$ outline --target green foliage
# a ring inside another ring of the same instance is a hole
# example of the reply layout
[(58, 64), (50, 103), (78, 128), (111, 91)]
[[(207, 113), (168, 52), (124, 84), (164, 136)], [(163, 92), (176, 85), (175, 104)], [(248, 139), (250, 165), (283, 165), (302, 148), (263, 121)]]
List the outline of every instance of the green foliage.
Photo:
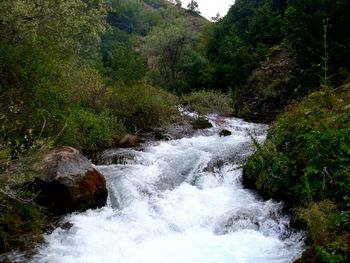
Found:
[[(333, 263), (344, 262), (348, 262), (348, 258), (350, 251), (350, 242), (349, 235), (341, 232), (346, 231), (350, 229), (340, 225), (335, 224), (334, 219), (338, 219), (342, 216), (335, 212), (336, 208), (336, 205), (328, 200), (325, 200), (320, 202), (311, 204), (308, 208), (302, 208), (298, 210), (298, 213), (301, 218), (306, 221), (310, 235), (313, 241), (318, 262)], [(348, 224), (350, 221), (347, 221)]]
[[(0, 192), (0, 253), (12, 248), (15, 246), (23, 245), (21, 240), (21, 236), (31, 231), (32, 235), (33, 241), (39, 241), (41, 238), (41, 232), (46, 220), (45, 216), (40, 207), (31, 202), (24, 202), (10, 198), (6, 195)], [(28, 192), (21, 192), (21, 197), (17, 198), (24, 198), (28, 196)]]
[(282, 8), (276, 8), (273, 1), (265, 0), (257, 0), (253, 1), (241, 0), (237, 0), (231, 8), (226, 16), (217, 23), (216, 23), (207, 47), (207, 53), (214, 69), (209, 83), (216, 84), (218, 89), (226, 92), (230, 90), (236, 94), (240, 93), (245, 85), (250, 74), (265, 58), (268, 48), (275, 44), (279, 44), (283, 38), (282, 29), (283, 22), (282, 15)]
[(234, 90), (240, 88), (245, 84), (246, 80), (251, 72), (257, 65), (257, 61), (254, 52), (249, 45), (246, 45), (243, 40), (239, 37), (235, 35), (228, 35), (223, 39), (219, 48), (217, 57), (216, 58), (219, 62), (216, 66), (213, 75), (213, 85), (216, 84), (218, 89), (224, 92), (230, 89)]
[(145, 75), (148, 69), (146, 59), (137, 52), (133, 50), (132, 44), (128, 41), (117, 41), (115, 38), (119, 36), (120, 31), (113, 33), (116, 37), (114, 38), (109, 35), (110, 40), (103, 42), (103, 73), (107, 76), (113, 81), (122, 81), (125, 83), (129, 83), (135, 81), (141, 80)]
[(9, 164), (11, 160), (11, 148), (8, 142), (2, 141), (0, 143), (0, 173), (2, 173), (6, 168)]
[[(349, 117), (349, 112), (344, 109), (344, 102), (334, 94), (329, 92), (319, 92), (311, 95), (300, 104), (293, 107), (276, 122), (271, 129), (266, 144), (262, 150), (257, 152), (247, 164), (247, 169), (252, 177), (256, 177), (258, 182), (262, 182), (261, 187), (278, 189), (279, 193), (298, 197), (299, 202), (309, 201), (308, 195), (311, 190), (311, 200), (321, 200), (325, 198), (343, 204), (345, 196), (349, 195), (349, 179), (347, 175), (348, 171), (349, 147), (349, 122), (344, 120)], [(269, 184), (262, 177), (270, 178)], [(275, 171), (270, 171), (274, 167), (280, 167)], [(264, 165), (260, 164), (263, 159)], [(256, 161), (259, 165), (255, 167)]]
[(307, 208), (303, 208), (299, 209), (299, 216), (303, 218), (307, 222), (309, 233), (314, 241), (318, 244), (321, 244), (329, 237), (330, 233), (329, 215), (336, 209), (336, 205), (328, 200), (325, 200), (318, 203), (313, 203)]
[[(32, 192), (28, 183), (32, 180), (35, 174), (31, 174), (28, 169), (31, 159), (27, 157), (16, 163), (16, 168), (12, 168), (11, 170), (1, 171), (0, 178), (0, 253), (7, 251), (16, 247), (20, 247), (25, 250), (29, 244), (28, 242), (37, 242), (42, 240), (41, 232), (48, 222), (47, 213), (40, 207), (33, 202), (35, 196)], [(31, 148), (31, 152), (28, 156), (34, 152), (38, 152), (47, 146), (43, 145), (37, 149)], [(23, 235), (27, 235), (25, 239)]]
[[(148, 70), (147, 55), (142, 53), (144, 38), (154, 26), (172, 22), (181, 15), (180, 9), (171, 5), (166, 0), (131, 1), (117, 0), (44, 0), (31, 1), (27, 0), (5, 0), (0, 2), (0, 33), (2, 37), (0, 41), (0, 253), (23, 245), (23, 236), (28, 234), (34, 237), (34, 241), (38, 241), (46, 219), (46, 212), (36, 205), (30, 187), (23, 184), (31, 181), (37, 174), (24, 166), (31, 161), (31, 155), (47, 148), (62, 144), (73, 146), (85, 152), (90, 152), (113, 146), (113, 140), (127, 131), (136, 132), (143, 128), (156, 126), (171, 121), (171, 117), (177, 114), (178, 101), (176, 97), (164, 91), (146, 84), (143, 80)], [(180, 62), (176, 64), (177, 72), (182, 71), (183, 55)], [(23, 163), (24, 169), (17, 170)]]
[(281, 10), (279, 9), (273, 8), (273, 4), (269, 1), (264, 1), (264, 4), (256, 8), (252, 16), (248, 21), (247, 28), (243, 35), (248, 43), (255, 47), (262, 43), (268, 46), (271, 46), (277, 43), (280, 43), (283, 35), (281, 34), (283, 22)]
[(16, 46), (0, 45), (0, 56), (1, 60), (0, 67), (3, 76), (0, 82), (1, 90), (1, 111), (5, 116), (1, 119), (2, 129), (2, 136), (15, 138), (18, 137), (23, 137), (22, 132), (33, 128), (38, 134), (44, 121), (43, 118), (49, 111), (53, 111), (65, 107), (69, 102), (64, 91), (59, 90), (57, 83), (57, 75), (62, 74), (62, 65), (58, 63), (54, 56), (50, 57), (38, 48), (30, 45), (22, 45)]
[(179, 1), (171, 1), (172, 5), (167, 0), (149, 0), (145, 1), (137, 0), (126, 1), (116, 0), (108, 0), (112, 10), (108, 13), (107, 20), (111, 28), (102, 38), (102, 65), (99, 69), (101, 73), (116, 81), (122, 81), (128, 83), (141, 80), (145, 77), (153, 85), (161, 87), (178, 95), (197, 89), (202, 88), (206, 85), (208, 62), (195, 46), (194, 41), (195, 31), (199, 31), (205, 20), (199, 16), (184, 12)]
[(229, 115), (231, 112), (231, 102), (229, 97), (218, 91), (200, 91), (194, 92), (189, 94), (182, 97), (182, 103), (190, 108), (190, 110), (193, 110), (201, 114), (215, 113), (223, 115)]
[(108, 107), (114, 115), (118, 117), (124, 124), (129, 131), (137, 132), (140, 129), (158, 126), (171, 121), (171, 117), (177, 115), (178, 112), (177, 107), (178, 102), (176, 97), (169, 93), (144, 83), (135, 83), (129, 86), (121, 85), (110, 88), (107, 94), (106, 102)]
[(1, 26), (0, 33), (4, 41), (12, 44), (28, 42), (35, 43), (52, 51), (60, 52), (64, 57), (75, 52), (86, 55), (95, 51), (99, 40), (98, 36), (104, 29), (103, 17), (106, 13), (106, 9), (103, 0), (77, 0), (67, 1), (61, 0), (55, 1), (51, 0), (43, 1), (21, 0), (5, 0), (1, 2), (0, 15), (0, 20)]
[[(328, 20), (327, 27), (327, 50), (329, 54), (328, 58), (329, 74), (332, 75), (337, 73), (335, 68), (344, 67), (349, 69), (349, 49), (350, 45), (349, 38), (350, 32), (347, 26), (350, 22), (349, 12), (350, 4), (348, 0), (323, 0), (311, 1), (295, 0), (290, 2), (285, 15), (285, 22), (284, 29), (286, 38), (292, 47), (292, 50), (298, 59), (299, 64), (305, 69), (310, 69), (309, 75), (319, 74), (323, 73), (324, 61), (324, 30), (323, 21)], [(337, 75), (333, 77), (333, 82), (337, 81), (338, 77)], [(316, 81), (312, 85), (319, 85)]]
[[(163, 0), (145, 0), (143, 1), (155, 8), (159, 8), (161, 7), (166, 8), (167, 6), (167, 2)], [(179, 1), (176, 1), (176, 5), (178, 2)]]
[(323, 73), (321, 77), (321, 82), (320, 80), (321, 87), (326, 87), (330, 86), (330, 82), (329, 69), (328, 62), (329, 62), (328, 43), (327, 35), (328, 31), (329, 23), (329, 19), (324, 19), (323, 22), (323, 28), (324, 32), (323, 36), (323, 40), (324, 56), (322, 57), (323, 63), (322, 69)]
[(103, 111), (99, 113), (96, 113), (92, 111), (81, 108), (77, 108), (72, 110), (66, 121), (67, 124), (62, 133), (57, 140), (57, 144), (74, 146), (79, 149), (83, 149), (89, 151), (95, 151), (102, 147), (111, 147), (113, 142), (113, 138), (124, 133), (125, 131), (122, 123), (108, 111)]
[[(105, 26), (104, 20), (106, 12), (104, 0), (75, 0), (68, 3), (64, 1), (40, 1), (36, 3), (25, 0), (16, 0), (11, 8), (9, 1), (2, 2), (0, 11), (3, 26), (1, 29), (4, 36), (0, 43), (0, 88), (1, 160), (6, 164), (10, 158), (17, 158), (39, 140), (51, 139), (57, 144), (67, 144), (87, 150), (110, 146), (113, 136), (122, 133), (125, 129), (124, 125), (133, 130), (133, 122), (138, 127), (161, 124), (165, 118), (162, 113), (175, 112), (166, 108), (170, 99), (162, 92), (140, 83), (148, 69), (146, 60), (137, 49), (140, 41), (119, 28), (124, 26), (107, 19), (113, 25), (102, 37), (100, 57), (91, 52), (96, 49)], [(119, 18), (129, 16), (128, 12), (133, 9), (137, 18), (130, 17), (136, 24), (132, 32), (146, 33), (153, 26), (159, 22), (160, 14), (167, 11), (145, 10), (142, 1), (111, 1), (109, 15)], [(118, 95), (109, 93), (107, 86), (123, 86), (122, 95), (119, 100)], [(106, 109), (117, 96), (117, 102), (125, 106), (110, 111)], [(143, 17), (148, 21), (148, 28), (143, 31), (140, 26), (144, 24)], [(153, 21), (152, 14), (157, 14), (158, 18)], [(130, 109), (134, 105), (139, 105), (136, 110)], [(157, 1), (150, 1), (154, 5)], [(151, 120), (147, 120), (148, 113)]]
[[(150, 55), (153, 56), (154, 65), (155, 69), (161, 73), (157, 76), (161, 76), (159, 83), (164, 87), (170, 89), (176, 85), (172, 84), (180, 79), (182, 62), (186, 53), (190, 48), (189, 44), (192, 40), (192, 33), (186, 20), (182, 19), (177, 19), (158, 27), (153, 28), (146, 40), (146, 47)], [(175, 89), (170, 91), (176, 91)]]
[(341, 236), (343, 237), (338, 238), (331, 242), (323, 246), (317, 246), (316, 249), (317, 254), (321, 263), (344, 263), (348, 262), (350, 249), (349, 238), (345, 236)]
[[(107, 21), (110, 25), (123, 31), (129, 34), (139, 34), (143, 36), (147, 35), (147, 34), (152, 27), (160, 23), (161, 19), (160, 13), (156, 10), (145, 8), (143, 1), (135, 0), (128, 1), (120, 0), (108, 0), (111, 9), (107, 16)], [(166, 4), (164, 0), (159, 0), (157, 5), (156, 0), (147, 2), (153, 7), (158, 8), (164, 6), (165, 8)]]
[(349, 108), (350, 86), (346, 85), (333, 91), (328, 89), (310, 94), (301, 102), (290, 107), (271, 127), (266, 143), (258, 148), (257, 152), (250, 158), (244, 168), (245, 182), (257, 188), (265, 196), (285, 200), (290, 206), (299, 208), (299, 214), (307, 224), (312, 241), (317, 247), (317, 256), (320, 262), (346, 262), (350, 250), (348, 245), (341, 246), (339, 236), (344, 234), (346, 241), (350, 228), (349, 206), (350, 194), (350, 179), (349, 175), (350, 167), (350, 113)]
[(184, 94), (188, 93), (192, 91), (196, 91), (203, 90), (207, 86), (210, 76), (209, 61), (199, 52), (193, 50), (189, 50), (186, 55), (180, 67), (180, 71), (182, 72), (182, 85), (177, 85), (175, 89), (177, 94)]
[[(329, 0), (306, 1), (302, 0), (289, 1), (281, 0), (236, 0), (225, 17), (213, 26), (213, 30), (208, 37), (207, 54), (211, 68), (206, 87), (212, 87), (216, 84), (217, 89), (224, 91), (230, 90), (236, 97), (242, 99), (249, 93), (256, 94), (256, 90), (249, 85), (250, 77), (256, 68), (260, 65), (259, 69), (264, 69), (261, 64), (265, 59), (268, 50), (273, 46), (282, 44), (288, 47), (290, 53), (298, 61), (294, 66), (294, 81), (287, 88), (291, 91), (281, 95), (277, 90), (276, 97), (287, 97), (279, 101), (285, 105), (292, 98), (296, 99), (318, 89), (321, 80), (321, 86), (342, 85), (346, 79), (344, 72), (349, 71), (350, 30), (347, 26), (350, 22), (348, 14), (350, 9), (350, 1), (342, 0), (333, 1)], [(274, 107), (274, 99), (266, 100), (265, 105), (257, 105), (257, 108), (269, 108), (256, 112), (267, 111)], [(242, 101), (242, 105), (246, 102), (248, 106), (252, 105), (250, 100)], [(261, 93), (272, 91), (262, 87)], [(292, 90), (298, 90), (294, 94)], [(264, 115), (261, 120), (265, 119)]]

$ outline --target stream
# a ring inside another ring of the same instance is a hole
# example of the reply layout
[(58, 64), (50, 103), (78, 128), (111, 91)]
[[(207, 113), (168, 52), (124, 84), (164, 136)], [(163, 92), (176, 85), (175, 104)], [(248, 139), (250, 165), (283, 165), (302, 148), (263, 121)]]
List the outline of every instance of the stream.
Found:
[[(97, 166), (106, 177), (109, 194), (107, 205), (102, 208), (69, 215), (64, 218), (63, 223), (68, 221), (71, 227), (60, 227), (45, 236), (46, 243), (40, 246), (31, 261), (33, 263), (165, 263), (196, 263), (291, 262), (301, 256), (304, 246), (304, 232), (289, 228), (289, 217), (281, 213), (283, 204), (272, 200), (264, 201), (254, 192), (243, 188), (241, 181), (242, 171), (241, 166), (254, 149), (251, 140), (251, 133), (261, 142), (265, 140), (268, 126), (248, 123), (236, 118), (222, 118), (210, 114), (209, 118), (214, 127), (196, 133), (192, 137), (173, 140), (144, 143), (141, 149), (117, 149), (106, 152), (107, 156), (116, 156), (114, 164)], [(224, 128), (232, 132), (230, 136), (220, 137), (219, 132)]]

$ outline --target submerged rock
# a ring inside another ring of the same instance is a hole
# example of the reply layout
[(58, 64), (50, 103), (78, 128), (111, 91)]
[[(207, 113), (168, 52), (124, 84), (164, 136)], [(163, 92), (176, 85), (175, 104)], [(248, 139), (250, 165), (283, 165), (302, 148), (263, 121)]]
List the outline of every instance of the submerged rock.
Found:
[(105, 179), (92, 163), (77, 150), (70, 147), (60, 147), (47, 153), (41, 161), (34, 165), (41, 176), (35, 179), (34, 187), (38, 192), (37, 202), (46, 207), (55, 215), (59, 215), (76, 211), (82, 211), (91, 208), (101, 207), (105, 205), (108, 193), (107, 192)]
[(225, 136), (223, 137), (228, 136), (232, 135), (232, 132), (226, 129), (222, 129), (224, 130), (221, 130), (219, 134), (221, 136)]
[(212, 126), (212, 124), (206, 119), (202, 117), (200, 117), (198, 118), (194, 120), (193, 120), (191, 124), (192, 124), (193, 129), (204, 129), (211, 128)]

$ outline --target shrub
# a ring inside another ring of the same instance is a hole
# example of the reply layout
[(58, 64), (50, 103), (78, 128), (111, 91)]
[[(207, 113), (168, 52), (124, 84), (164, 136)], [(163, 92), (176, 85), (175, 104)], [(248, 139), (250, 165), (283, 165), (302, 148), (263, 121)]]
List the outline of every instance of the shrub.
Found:
[(117, 87), (113, 87), (109, 89), (106, 100), (107, 106), (112, 112), (116, 116), (121, 120), (129, 131), (137, 132), (140, 129), (162, 125), (171, 121), (171, 117), (178, 114), (177, 105), (178, 105), (178, 101), (177, 97), (163, 90), (156, 88), (145, 83), (140, 82), (129, 86), (126, 86), (121, 84)]
[(84, 150), (91, 151), (98, 150), (98, 147), (108, 147), (112, 146), (113, 138), (125, 132), (123, 124), (108, 111), (103, 111), (99, 113), (96, 113), (91, 110), (81, 108), (77, 108), (72, 110), (66, 121), (66, 126), (62, 127), (62, 134), (58, 136), (57, 144), (69, 145)]
[(336, 209), (336, 205), (328, 200), (325, 200), (318, 203), (313, 203), (307, 208), (303, 208), (299, 209), (299, 216), (307, 222), (309, 233), (312, 238), (318, 245), (322, 245), (330, 235), (330, 220), (329, 215)]
[[(266, 144), (253, 155), (246, 165), (245, 175), (258, 182), (258, 187), (266, 190), (277, 189), (282, 195), (289, 194), (296, 197), (299, 203), (321, 200), (327, 198), (333, 201), (344, 203), (344, 198), (350, 194), (350, 179), (347, 175), (349, 170), (350, 136), (349, 137), (350, 117), (349, 110), (344, 110), (347, 102), (343, 100), (341, 96), (331, 92), (321, 91), (312, 94), (300, 103), (289, 108), (288, 112), (280, 117), (271, 127)], [(346, 91), (350, 92), (348, 87)]]
[(230, 98), (226, 95), (218, 91), (198, 91), (182, 97), (182, 104), (187, 105), (189, 109), (197, 112), (201, 114), (216, 113), (222, 115), (229, 115), (232, 111), (231, 106), (232, 104)]

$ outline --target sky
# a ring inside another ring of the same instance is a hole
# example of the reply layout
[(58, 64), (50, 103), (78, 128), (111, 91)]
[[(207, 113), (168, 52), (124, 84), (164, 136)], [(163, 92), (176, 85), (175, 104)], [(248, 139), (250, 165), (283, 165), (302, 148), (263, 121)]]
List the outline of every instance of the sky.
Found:
[[(221, 17), (225, 16), (227, 12), (230, 7), (234, 2), (234, 0), (196, 0), (198, 3), (201, 14), (203, 16), (210, 20), (211, 17), (215, 17), (218, 12), (220, 13)], [(182, 0), (183, 6), (185, 9), (190, 1), (190, 0)]]

